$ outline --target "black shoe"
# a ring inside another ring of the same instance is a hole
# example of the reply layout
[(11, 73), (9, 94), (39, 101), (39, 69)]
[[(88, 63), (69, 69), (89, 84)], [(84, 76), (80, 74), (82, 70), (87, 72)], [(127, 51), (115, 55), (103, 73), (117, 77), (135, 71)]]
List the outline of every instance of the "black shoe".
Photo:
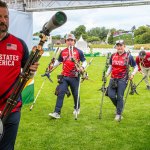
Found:
[(147, 86), (147, 90), (150, 90), (150, 86)]

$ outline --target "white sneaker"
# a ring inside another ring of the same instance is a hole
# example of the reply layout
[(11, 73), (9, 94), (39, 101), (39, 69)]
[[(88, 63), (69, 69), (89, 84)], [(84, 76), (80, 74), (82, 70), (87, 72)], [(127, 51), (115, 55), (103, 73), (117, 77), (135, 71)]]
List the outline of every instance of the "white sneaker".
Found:
[(120, 121), (124, 118), (122, 116), (117, 114), (115, 117), (116, 122), (117, 121)]
[(56, 112), (52, 112), (54, 113), (49, 113), (49, 116), (53, 117), (51, 118), (59, 119), (60, 117), (60, 115)]
[(76, 112), (78, 114), (80, 114), (80, 109), (76, 109), (78, 110), (74, 109), (73, 113), (75, 116)]

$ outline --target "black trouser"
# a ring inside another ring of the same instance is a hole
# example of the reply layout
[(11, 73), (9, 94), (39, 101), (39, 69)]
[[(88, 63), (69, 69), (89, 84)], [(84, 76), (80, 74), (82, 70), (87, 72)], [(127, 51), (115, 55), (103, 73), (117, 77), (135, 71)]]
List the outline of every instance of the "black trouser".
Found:
[[(108, 90), (108, 95), (112, 102), (115, 106), (117, 110), (117, 114), (121, 115), (123, 107), (123, 99), (125, 90), (127, 86), (127, 80), (123, 79), (110, 79)], [(114, 83), (115, 82), (117, 83)]]
[(7, 119), (4, 126), (4, 131), (2, 139), (0, 142), (0, 150), (14, 150), (14, 146), (17, 134), (19, 124), (20, 120), (20, 112), (13, 112), (15, 113), (11, 113)]
[(70, 86), (71, 90), (74, 100), (74, 109), (79, 108), (80, 108), (80, 101), (79, 99), (78, 106), (77, 105), (78, 93), (79, 81), (79, 77), (63, 77), (62, 84), (61, 82), (58, 89), (58, 93), (57, 100), (55, 108), (55, 112), (60, 113), (61, 111), (61, 107), (62, 109), (65, 94), (68, 89), (68, 86)]

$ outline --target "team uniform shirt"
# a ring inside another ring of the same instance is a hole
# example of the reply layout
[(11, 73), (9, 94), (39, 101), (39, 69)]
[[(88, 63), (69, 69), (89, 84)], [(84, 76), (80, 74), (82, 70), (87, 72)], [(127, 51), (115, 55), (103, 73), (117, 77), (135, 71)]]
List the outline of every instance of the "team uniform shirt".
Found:
[[(28, 48), (27, 47), (24, 41), (10, 34), (7, 34), (0, 42), (0, 110), (1, 112), (4, 108), (7, 100), (11, 94), (13, 89), (13, 85), (14, 85), (21, 71), (21, 68), (23, 68), (29, 56)], [(12, 111), (12, 112), (16, 111), (20, 111), (19, 110), (22, 104), (21, 99), (21, 95), (16, 106)]]
[(130, 55), (126, 52), (125, 52), (121, 55), (120, 55), (117, 53), (112, 54), (111, 58), (110, 59), (110, 65), (112, 65), (111, 79), (112, 78), (116, 78), (117, 79), (126, 78), (127, 80), (128, 76), (128, 63), (131, 67), (135, 67), (136, 65), (135, 60), (134, 62), (133, 56)]
[(77, 61), (77, 62), (81, 62), (79, 61), (84, 62), (85, 60), (85, 58), (82, 51), (74, 47), (73, 50), (73, 55), (71, 50), (70, 53), (68, 48), (67, 48), (63, 50), (60, 54), (59, 59), (58, 57), (58, 61), (63, 63), (63, 68), (62, 75), (70, 77), (77, 77), (77, 72), (78, 72), (76, 68), (74, 60), (73, 62), (72, 59), (73, 56), (73, 59)]
[(144, 67), (145, 68), (150, 68), (150, 52), (146, 52), (146, 57), (142, 60), (138, 55), (136, 58), (136, 62), (138, 66), (138, 71), (141, 71), (141, 69), (140, 65)]

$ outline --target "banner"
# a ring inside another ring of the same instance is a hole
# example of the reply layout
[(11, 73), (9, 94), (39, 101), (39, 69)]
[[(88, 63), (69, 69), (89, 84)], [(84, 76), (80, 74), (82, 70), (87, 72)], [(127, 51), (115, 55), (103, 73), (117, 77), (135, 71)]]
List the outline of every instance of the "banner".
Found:
[(22, 12), (14, 10), (9, 10), (9, 20), (10, 24), (9, 28), (9, 32), (25, 41), (25, 42), (27, 45), (30, 52), (32, 48), (33, 28), (33, 15), (32, 13)]

